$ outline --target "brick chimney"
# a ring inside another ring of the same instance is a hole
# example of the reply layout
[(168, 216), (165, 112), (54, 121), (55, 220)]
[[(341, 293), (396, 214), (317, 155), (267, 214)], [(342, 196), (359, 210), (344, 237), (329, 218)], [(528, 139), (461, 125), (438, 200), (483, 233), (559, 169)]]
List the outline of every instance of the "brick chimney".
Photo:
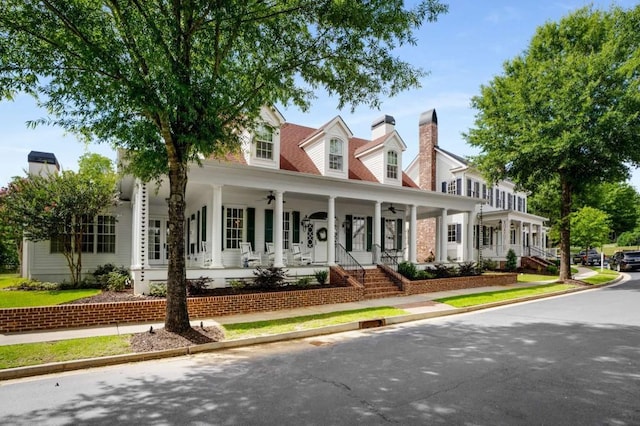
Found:
[(395, 128), (395, 120), (393, 116), (388, 115), (384, 115), (376, 120), (372, 123), (372, 136), (371, 140), (375, 140), (393, 132)]
[[(435, 148), (438, 144), (437, 114), (434, 108), (421, 114), (419, 121), (419, 152), (418, 156), (419, 174), (419, 180), (418, 185), (422, 190), (436, 191), (436, 155)], [(417, 235), (417, 254), (419, 262), (432, 261), (431, 256), (433, 254), (438, 257), (436, 245), (436, 238), (437, 232), (436, 227), (437, 223), (435, 218), (418, 220)]]
[(421, 189), (435, 191), (436, 189), (436, 161), (435, 148), (438, 144), (437, 114), (434, 108), (421, 114), (419, 121), (419, 180), (418, 184)]

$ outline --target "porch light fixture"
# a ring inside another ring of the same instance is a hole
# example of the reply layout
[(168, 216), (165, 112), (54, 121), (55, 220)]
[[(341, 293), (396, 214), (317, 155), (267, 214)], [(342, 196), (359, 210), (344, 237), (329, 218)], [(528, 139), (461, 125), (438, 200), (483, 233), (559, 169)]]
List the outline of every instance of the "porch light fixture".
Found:
[(305, 215), (303, 219), (301, 221), (301, 226), (305, 228), (309, 226), (310, 222), (308, 215)]

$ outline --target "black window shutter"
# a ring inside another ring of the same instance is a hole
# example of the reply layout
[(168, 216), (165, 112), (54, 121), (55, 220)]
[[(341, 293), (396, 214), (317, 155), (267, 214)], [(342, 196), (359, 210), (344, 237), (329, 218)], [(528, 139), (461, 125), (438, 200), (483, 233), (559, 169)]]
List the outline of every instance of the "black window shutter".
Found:
[(366, 249), (369, 253), (372, 249), (373, 241), (373, 218), (369, 215), (366, 220)]
[(445, 181), (443, 181), (441, 185), (442, 191), (443, 193), (447, 193), (447, 182)]
[(397, 240), (397, 245), (396, 250), (402, 250), (403, 248), (403, 220), (399, 218), (398, 220), (397, 218), (397, 227), (396, 231), (397, 233), (397, 237), (396, 242)]
[(207, 206), (203, 206), (202, 209), (201, 217), (202, 221), (201, 228), (201, 240), (204, 242), (208, 241), (207, 240)]
[(381, 238), (381, 250), (385, 250), (385, 217), (381, 218), (380, 232)]
[(456, 243), (460, 243), (461, 241), (461, 224), (457, 223), (459, 224), (456, 224)]
[(472, 180), (468, 178), (467, 179), (467, 196), (470, 197), (472, 196)]
[(190, 254), (191, 252), (191, 248), (190, 250), (191, 244), (191, 236), (190, 232), (191, 228), (191, 221), (189, 217), (187, 219), (187, 254)]
[(345, 247), (348, 252), (352, 251), (352, 225), (353, 227), (352, 220), (352, 215), (346, 215), (346, 218), (345, 223), (350, 225), (345, 226)]
[(273, 242), (273, 218), (274, 214), (272, 209), (265, 209), (265, 243), (269, 243)]
[(461, 195), (462, 193), (462, 180), (460, 177), (456, 182), (456, 193), (457, 195)]
[(199, 254), (201, 245), (200, 243), (201, 239), (200, 241), (201, 234), (200, 236), (200, 221), (201, 215), (200, 217), (200, 212), (198, 209), (197, 213), (196, 226), (196, 238), (197, 242), (196, 246), (196, 250)]
[(300, 241), (300, 212), (298, 211), (293, 211), (292, 214), (292, 222), (290, 226), (293, 232), (293, 243), (299, 243)]
[(249, 207), (251, 208), (247, 208), (247, 242), (251, 243), (251, 247), (255, 250), (255, 208)]

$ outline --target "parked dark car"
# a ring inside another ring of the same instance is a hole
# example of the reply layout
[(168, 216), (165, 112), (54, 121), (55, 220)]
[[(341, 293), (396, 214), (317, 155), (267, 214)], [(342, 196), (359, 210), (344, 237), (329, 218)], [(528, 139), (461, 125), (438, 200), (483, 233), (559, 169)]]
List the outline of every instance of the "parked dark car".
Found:
[(601, 260), (601, 256), (599, 252), (595, 249), (591, 249), (586, 252), (584, 251), (580, 251), (581, 259), (580, 263), (583, 265), (587, 265), (591, 266), (596, 265), (600, 265)]
[(618, 271), (625, 271), (637, 269), (640, 269), (640, 251), (620, 251), (615, 253), (610, 257), (609, 262), (609, 269), (614, 269)]

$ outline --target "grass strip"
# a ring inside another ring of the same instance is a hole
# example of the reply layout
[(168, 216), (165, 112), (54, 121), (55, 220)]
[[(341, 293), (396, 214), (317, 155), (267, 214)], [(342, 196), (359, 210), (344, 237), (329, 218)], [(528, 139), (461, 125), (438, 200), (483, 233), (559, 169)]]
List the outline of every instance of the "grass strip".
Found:
[(50, 363), (99, 357), (130, 353), (129, 335), (119, 335), (117, 336), (105, 336), (36, 343), (0, 346), (0, 369), (12, 368)]
[(224, 325), (226, 339), (228, 340), (277, 334), (288, 332), (318, 328), (357, 321), (408, 314), (405, 310), (389, 307), (375, 307), (355, 310), (327, 313), (280, 319), (242, 323), (230, 324)]
[(597, 274), (593, 276), (581, 280), (587, 283), (593, 285), (600, 285), (605, 284), (611, 281), (616, 278), (620, 274), (616, 271), (606, 269), (600, 270), (600, 267), (595, 268), (590, 268), (597, 272)]
[(522, 283), (541, 282), (557, 280), (559, 276), (550, 275), (534, 274), (521, 273), (517, 275), (517, 282)]
[(25, 281), (22, 277), (21, 279), (17, 274), (0, 274), (0, 289), (6, 288), (8, 287), (17, 286), (20, 282)]
[[(131, 353), (129, 341), (131, 336), (128, 335), (92, 337), (49, 342), (9, 345), (0, 345), (0, 369), (91, 358)], [(224, 325), (226, 340), (268, 335), (283, 333), (288, 331), (303, 330), (369, 319), (394, 316), (406, 314), (404, 310), (388, 307), (378, 307), (303, 316), (257, 322), (230, 324)]]
[(454, 296), (435, 300), (438, 302), (443, 303), (459, 308), (484, 304), (524, 297), (541, 294), (556, 292), (578, 287), (577, 285), (569, 284), (548, 284), (539, 286), (488, 292), (466, 295)]
[(33, 291), (11, 290), (0, 290), (0, 308), (8, 308), (27, 307), (55, 305), (99, 294), (102, 291), (98, 289), (73, 289), (69, 290), (41, 290)]

